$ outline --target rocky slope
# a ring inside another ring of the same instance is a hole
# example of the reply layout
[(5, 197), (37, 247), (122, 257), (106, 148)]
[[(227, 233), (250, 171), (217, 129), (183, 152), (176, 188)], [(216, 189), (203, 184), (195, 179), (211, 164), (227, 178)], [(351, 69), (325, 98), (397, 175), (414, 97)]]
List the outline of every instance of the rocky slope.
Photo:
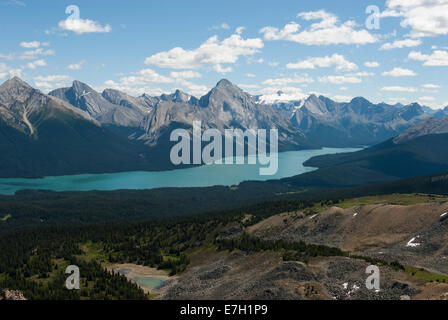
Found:
[(105, 128), (86, 112), (68, 103), (53, 96), (43, 94), (18, 78), (14, 78), (7, 81), (0, 86), (0, 177), (39, 177), (49, 175), (60, 175), (80, 173), (96, 173), (146, 169), (153, 168), (152, 163), (149, 159), (151, 155), (147, 147), (133, 143), (127, 139), (121, 138)]
[(107, 89), (100, 94), (87, 85), (78, 81), (74, 82), (71, 88), (63, 88), (55, 90), (49, 94), (60, 98), (87, 112), (101, 123), (123, 127), (134, 128), (134, 131), (125, 131), (127, 136), (141, 140), (151, 146), (159, 144), (164, 145), (169, 144), (168, 133), (175, 128), (191, 128), (193, 120), (201, 120), (205, 128), (215, 128), (222, 130), (227, 128), (260, 129), (277, 128), (280, 132), (280, 145), (282, 150), (305, 148), (312, 146), (340, 147), (375, 144), (394, 137), (415, 124), (434, 115), (418, 104), (402, 105), (373, 104), (360, 96), (347, 103), (339, 103), (323, 96), (312, 95), (302, 100), (281, 102), (265, 101), (259, 96), (254, 96), (242, 90), (224, 78), (207, 94), (199, 99), (179, 90), (173, 93), (154, 97), (145, 94), (139, 97), (133, 97), (117, 90)]
[(4, 289), (1, 293), (0, 296), (0, 300), (27, 300), (20, 291)]
[(46, 95), (32, 87), (17, 77), (15, 77), (3, 83), (0, 87), (0, 119), (10, 126), (26, 134), (33, 135), (36, 131), (35, 126), (45, 119), (56, 117), (60, 114), (64, 114), (68, 117), (75, 119), (82, 119), (94, 122), (89, 114), (78, 109), (72, 105), (50, 96)]
[(322, 96), (311, 95), (298, 106), (292, 109), (291, 122), (303, 131), (311, 141), (320, 145), (339, 147), (358, 145), (371, 145), (384, 141), (397, 135), (413, 125), (430, 117), (419, 104), (412, 104), (405, 106), (395, 106), (384, 104), (374, 104), (361, 97), (355, 98), (348, 103), (339, 103)]
[(402, 133), (393, 140), (397, 144), (401, 144), (406, 142), (417, 138), (422, 136), (429, 135), (443, 134), (448, 133), (448, 116), (441, 118), (431, 118), (427, 120), (417, 124), (409, 129)]
[[(317, 212), (299, 211), (274, 215), (248, 227), (235, 223), (224, 228), (216, 237), (229, 239), (237, 238), (244, 232), (261, 239), (269, 241), (281, 240), (336, 247), (352, 254), (345, 257), (313, 257), (306, 263), (295, 261), (285, 261), (281, 251), (246, 252), (237, 250), (216, 252), (206, 249), (196, 251), (190, 256), (192, 263), (186, 272), (167, 282), (160, 290), (158, 299), (281, 299), (314, 300), (319, 299), (355, 300), (446, 299), (448, 295), (448, 284), (441, 281), (431, 282), (428, 276), (431, 272), (445, 278), (448, 273), (448, 201), (446, 197), (428, 197), (412, 195), (390, 195), (386, 197), (352, 199), (338, 207), (334, 206)], [(368, 290), (365, 283), (367, 278), (366, 269), (372, 263), (380, 268), (380, 290)], [(380, 263), (367, 261), (359, 256), (375, 258), (379, 261), (397, 262), (415, 271), (395, 269)], [(414, 275), (418, 270), (426, 272), (426, 277)], [(392, 201), (403, 202), (403, 205), (387, 204)], [(358, 202), (367, 202), (372, 204), (347, 205)]]
[(295, 261), (283, 261), (281, 254), (269, 252), (256, 253), (233, 252), (217, 255), (213, 255), (198, 265), (191, 268), (184, 274), (174, 280), (170, 281), (160, 289), (160, 296), (156, 299), (167, 300), (199, 300), (204, 299), (233, 300), (360, 300), (400, 300), (402, 296), (413, 297), (422, 292), (422, 288), (414, 283), (410, 283), (405, 274), (397, 272), (385, 267), (380, 268), (382, 279), (380, 291), (368, 290), (365, 285), (367, 262), (361, 260), (340, 257), (322, 258), (313, 259), (307, 264)]
[(106, 90), (101, 94), (92, 89), (90, 86), (78, 81), (74, 81), (72, 87), (57, 89), (48, 94), (54, 96), (69, 103), (74, 106), (86, 112), (101, 123), (126, 127), (138, 127), (146, 112), (150, 109), (150, 105), (142, 98), (136, 98), (115, 90)]
[(338, 207), (333, 207), (315, 214), (306, 215), (302, 212), (290, 213), (272, 217), (248, 228), (248, 232), (257, 236), (271, 240), (282, 239), (290, 241), (305, 241), (309, 243), (333, 246), (362, 255), (366, 255), (390, 261), (397, 260), (403, 264), (423, 267), (441, 273), (448, 274), (448, 202), (444, 197), (437, 202), (425, 203), (413, 205), (389, 205), (384, 203), (355, 206), (345, 209)]
[(285, 118), (269, 105), (258, 104), (255, 97), (245, 92), (227, 80), (221, 80), (208, 94), (202, 97), (195, 103), (191, 100), (180, 102), (169, 100), (161, 100), (142, 122), (141, 128), (145, 133), (139, 137), (151, 145), (161, 143), (169, 143), (169, 133), (176, 128), (186, 128), (191, 130), (193, 120), (200, 120), (204, 129), (215, 128), (223, 132), (227, 128), (252, 129), (279, 129), (279, 148), (283, 150), (299, 149), (311, 146), (304, 134), (299, 129), (292, 127), (286, 118)]

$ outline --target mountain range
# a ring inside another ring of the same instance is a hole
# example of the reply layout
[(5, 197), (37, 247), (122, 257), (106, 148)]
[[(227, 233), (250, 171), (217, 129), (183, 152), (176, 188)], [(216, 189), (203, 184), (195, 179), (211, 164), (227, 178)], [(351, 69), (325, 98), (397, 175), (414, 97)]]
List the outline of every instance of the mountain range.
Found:
[(204, 128), (217, 128), (222, 131), (227, 128), (255, 129), (260, 128), (278, 128), (280, 132), (280, 149), (284, 151), (305, 148), (326, 146), (331, 147), (343, 147), (375, 144), (394, 137), (415, 124), (432, 116), (425, 108), (416, 103), (404, 106), (402, 105), (374, 104), (361, 97), (355, 98), (349, 102), (339, 103), (323, 96), (310, 95), (307, 99), (285, 103), (266, 103), (260, 97), (249, 94), (224, 78), (209, 92), (199, 99), (179, 90), (172, 94), (164, 94), (158, 97), (152, 97), (146, 94), (139, 97), (133, 97), (117, 90), (107, 89), (100, 94), (87, 85), (75, 80), (72, 87), (58, 89), (49, 93), (87, 112), (102, 124), (129, 129), (120, 131), (132, 139), (143, 140), (147, 145), (169, 144), (167, 134), (177, 128), (191, 128), (193, 120), (202, 120)]
[(80, 109), (64, 101), (36, 90), (20, 79), (16, 77), (7, 81), (0, 86), (0, 177), (39, 177), (47, 175), (60, 175), (84, 173), (90, 173), (113, 172), (138, 168), (147, 170), (154, 169), (149, 162), (150, 155), (147, 149), (115, 134), (105, 128), (87, 112)]
[[(367, 145), (376, 145), (357, 153), (316, 158), (309, 161), (310, 165), (321, 167), (337, 166), (355, 158), (364, 163), (359, 154), (371, 156), (374, 150), (396, 150), (403, 153), (404, 145), (422, 151), (422, 144), (415, 145), (415, 141), (426, 141), (428, 135), (438, 141), (446, 129), (446, 118), (417, 104), (402, 105), (374, 104), (361, 97), (355, 98), (345, 103), (336, 102), (323, 96), (310, 95), (307, 99), (285, 103), (266, 103), (258, 96), (251, 95), (224, 78), (204, 96), (197, 98), (181, 91), (154, 97), (145, 94), (137, 98), (117, 90), (107, 89), (100, 93), (82, 82), (74, 81), (72, 87), (53, 90), (47, 95), (35, 89), (17, 77), (7, 81), (0, 86), (0, 148), (1, 154), (0, 177), (35, 177), (51, 175), (147, 170), (162, 170), (173, 168), (169, 160), (169, 148), (174, 143), (169, 141), (170, 132), (177, 128), (191, 129), (193, 120), (201, 120), (203, 128), (216, 128), (221, 131), (229, 128), (250, 129), (266, 129), (275, 128), (279, 130), (279, 151), (323, 147), (341, 147)], [(398, 177), (407, 177), (408, 173), (396, 174), (386, 170), (375, 171), (374, 167), (382, 164), (375, 157), (375, 166), (352, 166), (362, 170), (358, 174), (370, 177), (359, 181), (376, 182)], [(429, 174), (434, 172), (417, 169), (408, 172)], [(445, 167), (445, 161), (442, 166), (433, 166), (434, 170)], [(401, 163), (391, 159), (389, 163)], [(374, 173), (382, 172), (375, 177)], [(417, 167), (422, 163), (416, 162)]]
[(283, 182), (302, 187), (318, 186), (337, 187), (346, 187), (363, 185), (412, 177), (435, 174), (448, 170), (448, 115), (443, 118), (430, 118), (412, 127), (395, 137), (373, 146), (357, 152), (318, 156), (310, 159), (303, 164), (305, 165), (320, 168), (315, 171), (294, 177), (284, 179)]
[(374, 104), (361, 97), (357, 97), (346, 103), (338, 103), (323, 96), (311, 95), (308, 99), (304, 100), (301, 107), (294, 110), (291, 119), (292, 123), (302, 130), (313, 143), (320, 145), (335, 147), (343, 147), (357, 145), (372, 145), (383, 141), (400, 133), (415, 124), (429, 117), (422, 107), (416, 103), (404, 106), (389, 105), (384, 103), (378, 104)]

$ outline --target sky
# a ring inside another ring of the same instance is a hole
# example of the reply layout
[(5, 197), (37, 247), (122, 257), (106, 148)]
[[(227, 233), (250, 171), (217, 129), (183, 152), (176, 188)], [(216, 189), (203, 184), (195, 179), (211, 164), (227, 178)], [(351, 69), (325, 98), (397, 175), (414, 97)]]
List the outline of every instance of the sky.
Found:
[(415, 102), (435, 108), (448, 107), (448, 0), (318, 0), (308, 1), (286, 0), (231, 0), (221, 1), (199, 0), (152, 0), (148, 1), (126, 0), (103, 1), (25, 0), (0, 0), (0, 83), (14, 76), (18, 76), (43, 92), (70, 85), (75, 79), (86, 83), (100, 91), (106, 88), (118, 89), (133, 95), (170, 93), (178, 89), (199, 97), (215, 86), (224, 77), (252, 94), (262, 95), (265, 101), (301, 99), (312, 93), (324, 95), (337, 101), (350, 101), (353, 97), (362, 96), (375, 103), (406, 104)]

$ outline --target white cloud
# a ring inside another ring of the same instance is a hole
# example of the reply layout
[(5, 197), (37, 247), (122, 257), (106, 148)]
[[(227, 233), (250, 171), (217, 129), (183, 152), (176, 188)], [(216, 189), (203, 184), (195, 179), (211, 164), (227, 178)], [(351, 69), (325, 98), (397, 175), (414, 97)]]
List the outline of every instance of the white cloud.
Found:
[(393, 86), (385, 86), (387, 87), (383, 87), (379, 90), (384, 91), (388, 91), (405, 92), (416, 92), (417, 90), (416, 88), (412, 87)]
[(51, 82), (69, 80), (70, 78), (70, 77), (66, 75), (51, 75), (47, 76), (39, 76), (32, 78), (36, 81), (40, 81)]
[(45, 60), (44, 59), (40, 59), (35, 61), (27, 63), (23, 68), (34, 69), (36, 69), (38, 67), (46, 66), (47, 64)]
[(33, 41), (31, 42), (21, 42), (20, 45), (21, 47), (26, 48), (36, 48), (40, 47), (40, 42), (38, 41)]
[(17, 0), (6, 0), (8, 1), (4, 1), (3, 4), (8, 5), (17, 6), (26, 7), (26, 4), (24, 2)]
[(244, 26), (240, 26), (236, 28), (235, 31), (236, 34), (242, 34), (242, 33), (246, 28)]
[(383, 13), (383, 16), (393, 16), (402, 18), (401, 23), (402, 27), (411, 29), (410, 35), (413, 37), (418, 37), (444, 35), (448, 34), (448, 0), (388, 0), (386, 4), (387, 6), (387, 14)]
[(156, 83), (172, 83), (173, 79), (159, 74), (155, 71), (151, 69), (147, 68), (135, 73), (135, 75), (121, 78), (120, 83), (125, 86), (133, 86), (140, 85), (138, 86)]
[(279, 64), (279, 62), (275, 61), (270, 61), (272, 62), (268, 62), (268, 65), (272, 67), (277, 67)]
[(345, 59), (344, 55), (336, 54), (336, 53), (331, 56), (319, 57), (314, 57), (295, 63), (289, 63), (285, 66), (289, 69), (314, 69), (317, 67), (327, 67), (336, 66), (336, 70), (342, 70), (349, 71), (358, 69), (358, 66), (356, 64)]
[(171, 72), (169, 76), (175, 79), (188, 79), (197, 78), (201, 78), (202, 76), (199, 72), (193, 71), (187, 70), (189, 71), (175, 72)]
[(435, 84), (431, 84), (429, 83), (427, 84), (423, 84), (422, 87), (426, 89), (436, 89), (440, 88), (440, 85)]
[(346, 74), (346, 76), (359, 77), (370, 77), (375, 75), (375, 74), (371, 72), (361, 71), (363, 72), (352, 73)]
[(261, 39), (255, 38), (243, 39), (240, 34), (234, 34), (220, 42), (217, 36), (211, 37), (197, 49), (188, 50), (178, 47), (172, 49), (168, 51), (155, 54), (145, 59), (145, 65), (154, 65), (162, 68), (181, 69), (193, 69), (208, 65), (212, 67), (217, 72), (224, 73), (233, 70), (229, 67), (222, 67), (222, 64), (233, 64), (237, 62), (240, 56), (250, 56), (256, 54), (264, 45)]
[(387, 43), (383, 44), (380, 48), (380, 50), (389, 50), (397, 48), (411, 47), (415, 47), (421, 45), (422, 41), (417, 39), (418, 40), (412, 39), (406, 39), (402, 40), (397, 40), (391, 43)]
[(291, 101), (304, 99), (308, 97), (308, 94), (304, 93), (300, 88), (292, 87), (274, 86), (272, 87), (266, 87), (261, 90), (261, 94), (260, 101), (264, 103), (270, 103), (286, 101)]
[(355, 76), (325, 76), (323, 77), (319, 77), (318, 80), (319, 82), (324, 83), (340, 84), (347, 83), (361, 83), (362, 81), (361, 79)]
[(8, 72), (10, 78), (13, 77), (17, 76), (17, 77), (21, 78), (22, 76), (22, 69), (18, 68), (14, 69), (10, 69)]
[(380, 66), (380, 64), (378, 62), (374, 61), (368, 61), (364, 63), (364, 66), (371, 68), (375, 68)]
[(164, 93), (169, 93), (158, 87), (138, 86), (139, 87), (129, 86), (125, 86), (112, 80), (109, 80), (104, 83), (104, 85), (99, 88), (98, 87), (98, 91), (101, 91), (107, 88), (109, 89), (113, 89), (121, 91), (129, 94), (135, 96), (139, 96), (146, 93), (152, 96), (158, 96)]
[(323, 10), (318, 11), (304, 12), (298, 14), (298, 17), (306, 21), (319, 20), (319, 22), (313, 23), (306, 29), (299, 31), (302, 26), (295, 22), (291, 22), (284, 26), (281, 30), (277, 28), (270, 26), (265, 27), (260, 30), (266, 40), (282, 40), (295, 42), (307, 45), (323, 45), (346, 44), (363, 44), (374, 43), (378, 41), (377, 37), (371, 34), (366, 30), (360, 29), (356, 29), (357, 25), (354, 21), (350, 20), (340, 24), (338, 17)]
[(4, 63), (0, 62), (0, 78), (11, 77), (17, 76), (20, 77), (22, 76), (22, 69), (20, 68), (14, 69)]
[(335, 101), (340, 102), (348, 102), (352, 100), (353, 98), (353, 96), (336, 95), (330, 97)]
[(37, 49), (29, 51), (25, 51), (20, 57), (22, 59), (34, 59), (39, 56), (46, 56), (53, 55), (55, 54), (54, 50), (48, 49), (49, 50), (45, 50), (42, 48), (37, 48)]
[(224, 22), (219, 25), (213, 26), (208, 29), (211, 30), (218, 30), (222, 29), (225, 30), (229, 30), (230, 28), (230, 26), (225, 22)]
[(400, 77), (407, 76), (416, 76), (417, 74), (413, 71), (409, 69), (399, 68), (400, 67), (396, 67), (391, 70), (386, 72), (383, 72), (382, 75), (385, 76)]
[(9, 67), (4, 63), (0, 62), (0, 78), (2, 79), (8, 76), (9, 72)]
[(86, 62), (86, 60), (83, 60), (77, 63), (68, 65), (67, 68), (71, 70), (81, 70)]
[(162, 75), (151, 69), (147, 68), (133, 73), (129, 76), (121, 77), (119, 81), (109, 80), (105, 82), (102, 88), (110, 88), (122, 91), (132, 95), (140, 95), (144, 93), (152, 95), (159, 95), (163, 93), (170, 93), (170, 91), (159, 87), (152, 87), (153, 84), (157, 84), (166, 86), (168, 84), (178, 86), (176, 87), (172, 87), (171, 91), (178, 89), (182, 89), (188, 93), (197, 96), (201, 96), (208, 92), (208, 88), (206, 86), (193, 83), (186, 79), (201, 78), (202, 75), (198, 72), (190, 70), (186, 70), (177, 72), (171, 72), (169, 77)]
[(0, 52), (0, 58), (2, 58), (8, 60), (29, 60), (36, 59), (40, 56), (46, 56), (53, 55), (55, 54), (54, 50), (50, 49), (45, 50), (42, 48), (35, 48), (37, 49), (20, 52), (5, 54), (1, 54)]
[(406, 98), (403, 97), (399, 98), (390, 98), (388, 99), (389, 103), (394, 105), (398, 103), (405, 104), (409, 103), (409, 100)]
[(423, 54), (420, 52), (415, 51), (411, 51), (408, 56), (409, 59), (413, 60), (424, 61), (423, 65), (426, 66), (448, 66), (448, 53), (447, 51), (439, 50), (435, 50), (431, 55)]
[(264, 85), (273, 86), (283, 86), (288, 84), (299, 83), (312, 83), (315, 81), (306, 74), (302, 75), (295, 75), (292, 77), (284, 78), (280, 78), (268, 79), (264, 81), (263, 82)]
[(250, 56), (247, 60), (248, 64), (255, 63), (261, 64), (264, 63), (264, 59), (262, 58), (254, 59), (251, 57)]
[(230, 72), (233, 70), (232, 67), (226, 67), (228, 68), (223, 67), (219, 64), (213, 66), (213, 70), (218, 73), (222, 73), (222, 74)]
[(194, 96), (199, 97), (204, 95), (210, 90), (207, 86), (203, 85), (199, 85), (188, 81), (181, 81), (180, 83), (178, 82), (181, 86), (185, 88), (185, 91)]
[(230, 26), (226, 23), (222, 23), (221, 26), (222, 29), (226, 29), (226, 30), (230, 29)]
[(435, 98), (430, 96), (422, 96), (424, 97), (419, 97), (418, 100), (421, 101), (426, 102), (430, 102), (435, 100)]
[(43, 90), (47, 90), (48, 91), (53, 90), (57, 88), (64, 87), (68, 86), (71, 79), (69, 76), (65, 75), (50, 75), (46, 76), (38, 76), (33, 78), (35, 86)]
[(58, 25), (61, 29), (73, 32), (77, 34), (92, 33), (107, 33), (111, 31), (111, 26), (109, 25), (102, 26), (99, 22), (87, 19), (79, 19), (68, 18), (65, 20), (60, 21)]
[(0, 72), (9, 70), (9, 68), (5, 63), (1, 62), (0, 63)]
[(259, 88), (259, 85), (255, 84), (238, 84), (239, 87), (247, 89), (255, 89)]
[(256, 77), (256, 75), (252, 73), (247, 73), (246, 76), (252, 78)]

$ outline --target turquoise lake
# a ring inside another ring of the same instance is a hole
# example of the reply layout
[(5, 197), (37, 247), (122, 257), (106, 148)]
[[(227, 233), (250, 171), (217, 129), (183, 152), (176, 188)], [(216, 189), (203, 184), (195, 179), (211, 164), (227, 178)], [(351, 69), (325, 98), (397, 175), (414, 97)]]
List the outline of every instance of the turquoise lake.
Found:
[(133, 278), (133, 279), (136, 283), (142, 287), (149, 289), (156, 289), (163, 285), (164, 283), (164, 281), (160, 279), (151, 277), (135, 277), (137, 278)]
[(263, 176), (259, 174), (259, 168), (267, 166), (247, 164), (247, 158), (244, 164), (236, 165), (228, 165), (212, 164), (191, 168), (157, 172), (126, 172), (106, 174), (86, 174), (66, 176), (52, 176), (39, 179), (5, 178), (0, 179), (0, 194), (10, 195), (21, 189), (37, 189), (57, 191), (79, 191), (102, 190), (135, 189), (148, 189), (164, 187), (202, 187), (220, 185), (228, 186), (235, 185), (241, 182), (250, 180), (263, 181), (288, 177), (315, 170), (315, 168), (303, 166), (303, 162), (315, 156), (319, 155), (358, 151), (361, 148), (324, 148), (316, 150), (307, 150), (278, 153), (278, 170), (276, 174)]

